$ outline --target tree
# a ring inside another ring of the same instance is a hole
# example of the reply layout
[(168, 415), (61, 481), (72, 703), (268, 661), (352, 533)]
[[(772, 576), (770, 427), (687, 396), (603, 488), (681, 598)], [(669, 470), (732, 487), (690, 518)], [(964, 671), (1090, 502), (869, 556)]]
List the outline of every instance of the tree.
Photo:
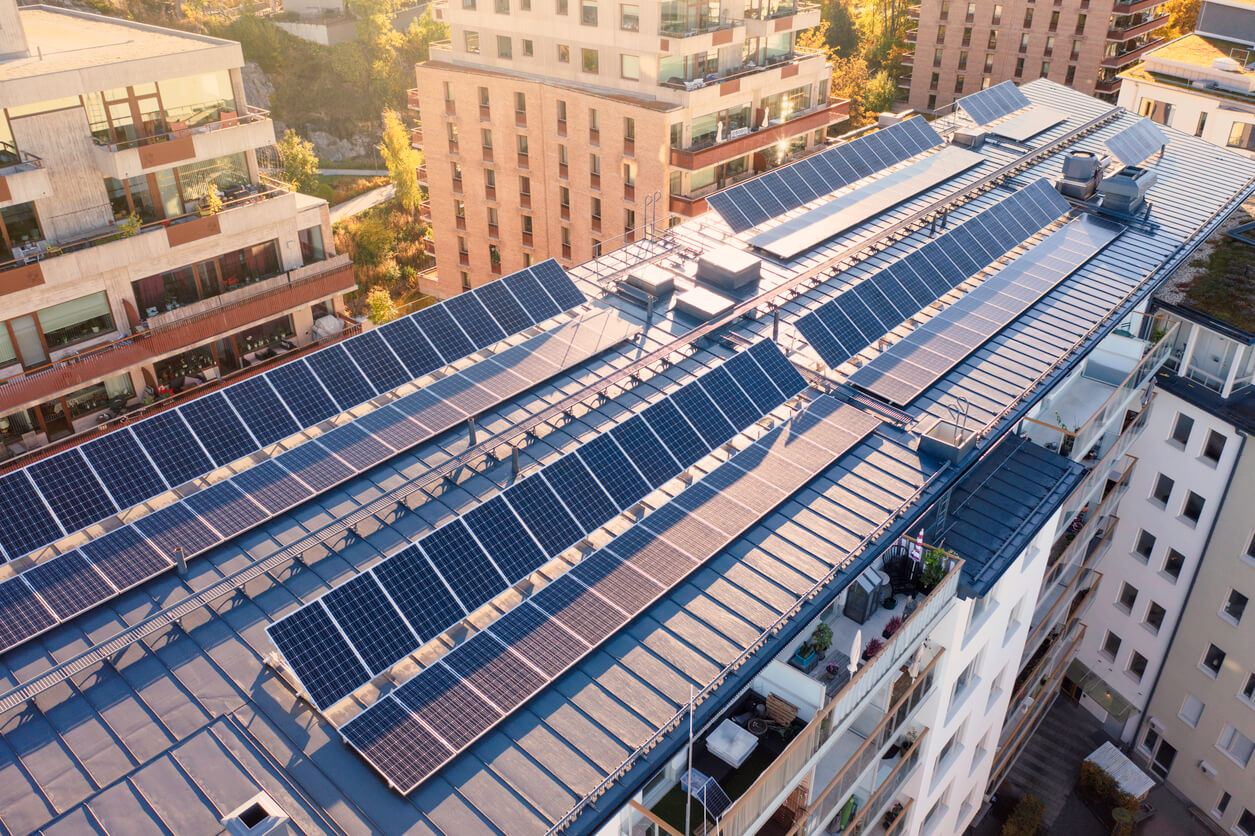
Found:
[(825, 0), (821, 8), (821, 20), (827, 24), (825, 39), (826, 45), (833, 54), (840, 57), (848, 57), (856, 53), (859, 47), (859, 32), (847, 0)]
[(385, 109), (382, 115), (383, 128), (380, 146), (380, 152), (396, 187), (396, 195), (400, 204), (406, 211), (413, 212), (417, 210), (422, 201), (422, 193), (417, 178), (417, 169), (421, 162), (421, 155), (411, 147), (409, 132), (396, 112), (391, 109)]
[(367, 317), (376, 325), (382, 325), (397, 318), (399, 312), (388, 290), (380, 286), (374, 286), (368, 293), (366, 299)]
[(831, 88), (832, 97), (849, 99), (849, 119), (851, 128), (861, 127), (868, 122), (864, 104), (869, 81), (867, 62), (861, 57), (840, 58), (835, 56), (831, 61), (833, 66)]
[(1163, 31), (1163, 35), (1168, 38), (1174, 38), (1193, 32), (1196, 26), (1200, 8), (1200, 0), (1169, 0), (1164, 7), (1170, 18), (1167, 26)]
[(368, 266), (380, 265), (390, 253), (395, 245), (395, 235), (383, 220), (373, 215), (361, 219), (350, 242), (351, 255), (353, 262)]
[(318, 177), (318, 160), (311, 142), (303, 139), (292, 129), (288, 129), (277, 144), (282, 172), (282, 179), (291, 184), (300, 192), (312, 194), (319, 184)]
[(413, 80), (413, 66), (429, 59), (429, 45), (433, 42), (449, 39), (448, 24), (434, 19), (430, 5), (421, 17), (411, 23), (398, 50), (398, 56), (403, 70), (408, 73), (408, 79)]
[(890, 110), (897, 96), (897, 84), (887, 71), (882, 69), (871, 78), (864, 90), (864, 110), (869, 118), (884, 111)]

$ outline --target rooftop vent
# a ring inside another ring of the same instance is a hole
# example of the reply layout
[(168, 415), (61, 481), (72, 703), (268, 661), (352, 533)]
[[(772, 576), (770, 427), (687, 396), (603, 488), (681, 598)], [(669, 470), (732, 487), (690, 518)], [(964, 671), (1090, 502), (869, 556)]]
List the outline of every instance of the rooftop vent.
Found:
[(699, 260), (696, 279), (722, 289), (733, 290), (757, 281), (760, 277), (761, 259), (741, 249), (730, 245), (717, 248), (702, 255)]
[(1156, 175), (1149, 169), (1136, 166), (1127, 166), (1098, 185), (1098, 191), (1102, 197), (1102, 210), (1124, 215), (1135, 215), (1145, 207), (1145, 194), (1157, 181)]
[(958, 128), (952, 135), (951, 140), (952, 144), (974, 150), (981, 148), (985, 141), (987, 136), (986, 132), (978, 128)]
[(289, 826), (289, 819), (280, 806), (265, 792), (261, 792), (247, 800), (221, 820), (222, 825), (231, 836), (274, 836), (293, 832)]
[(1212, 60), (1212, 68), (1227, 72), (1241, 72), (1242, 66), (1239, 62), (1232, 58), (1227, 56), (1220, 56)]
[(1084, 151), (1071, 151), (1064, 158), (1062, 168), (1063, 177), (1056, 183), (1057, 190), (1066, 197), (1086, 201), (1094, 195), (1102, 178), (1102, 167), (1100, 158), (1094, 152)]

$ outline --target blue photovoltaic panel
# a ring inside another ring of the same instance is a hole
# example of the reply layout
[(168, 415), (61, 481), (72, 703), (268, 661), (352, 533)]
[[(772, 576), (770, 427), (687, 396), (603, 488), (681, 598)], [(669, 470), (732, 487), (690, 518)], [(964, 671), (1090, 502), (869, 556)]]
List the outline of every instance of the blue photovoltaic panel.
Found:
[(619, 513), (619, 508), (597, 481), (577, 455), (566, 455), (546, 466), (542, 473), (544, 479), (555, 493), (561, 498), (584, 530), (591, 531), (599, 527)]
[(389, 695), (339, 729), (346, 740), (395, 787), (402, 792), (407, 792), (436, 769), (452, 755), (452, 750), (423, 725), (394, 699)]
[(181, 417), (178, 409), (160, 413), (134, 424), (131, 428), (144, 450), (152, 459), (167, 483), (173, 488), (213, 469), (214, 464), (207, 456)]
[(474, 290), (473, 293), (507, 334), (513, 334), (524, 330), (535, 323), (511, 292), (508, 286), (501, 281), (493, 281)]
[(748, 353), (743, 351), (724, 364), (723, 368), (730, 374), (741, 388), (750, 398), (760, 416), (765, 414), (783, 402), (784, 397)]
[(78, 551), (74, 550), (38, 564), (21, 575), (52, 609), (58, 618), (64, 620), (114, 595), (116, 591), (88, 561)]
[(356, 425), (398, 451), (405, 450), (429, 438), (431, 434), (409, 418), (401, 411), (388, 404), (362, 416), (355, 421)]
[(19, 557), (34, 549), (59, 539), (63, 534), (57, 523), (42, 502), (36, 489), (25, 472), (19, 471), (0, 477), (0, 544), (10, 559)]
[(496, 705), (508, 711), (520, 704), (546, 682), (541, 674), (489, 633), (480, 632), (444, 656), (443, 661), (466, 681), (482, 693), (488, 692)]
[(744, 429), (762, 416), (734, 382), (725, 369), (717, 368), (699, 378), (699, 383), (738, 431)]
[(1009, 80), (959, 99), (956, 103), (977, 125), (986, 125), (1000, 118), (1030, 105), (1030, 100)]
[(791, 398), (805, 390), (808, 384), (797, 369), (784, 355), (776, 344), (770, 340), (764, 339), (751, 346), (747, 351), (759, 364), (773, 383), (782, 393), (786, 399)]
[(535, 265), (529, 269), (543, 288), (563, 310), (574, 308), (585, 302), (586, 298), (566, 273), (554, 259), (548, 259)]
[(299, 609), (287, 617), (267, 627), (269, 635), (293, 669), (301, 671), (300, 681), (314, 703), (321, 708), (327, 708), (371, 678), (333, 623), (326, 610), (320, 604)]
[(466, 611), (450, 592), (417, 546), (409, 546), (371, 569), (373, 573), (411, 626), (420, 633), (419, 639), (425, 642), (442, 633), (465, 616)]
[(207, 523), (224, 538), (229, 538), (265, 520), (267, 515), (258, 505), (246, 497), (230, 479), (185, 497), (183, 501), (202, 521)]
[(116, 513), (117, 509), (79, 451), (71, 449), (28, 466), (27, 471), (67, 532), (78, 530)]
[(137, 520), (134, 524), (157, 548), (163, 555), (172, 559), (176, 548), (182, 548), (187, 557), (218, 544), (219, 538), (182, 503), (175, 503)]
[(544, 612), (527, 602), (523, 602), (490, 626), (490, 632), (550, 678), (554, 678), (589, 650), (588, 644), (560, 626)]
[(20, 583), (0, 583), (0, 650), (13, 646), (55, 625), (56, 618), (28, 587)]
[(533, 320), (540, 322), (558, 315), (562, 310), (544, 290), (528, 269), (498, 280), (511, 291)]
[(656, 488), (678, 474), (682, 468), (654, 435), (639, 414), (611, 429), (610, 434), (637, 467), (652, 489)]
[(276, 457), (276, 461), (283, 467), (315, 491), (320, 492), (352, 476), (355, 471), (325, 449), (312, 442), (307, 442)]
[(620, 509), (629, 507), (646, 495), (650, 489), (636, 469), (609, 435), (601, 435), (582, 446), (575, 453), (595, 476)]
[(440, 354), (445, 363), (451, 363), (474, 352), (476, 348), (457, 324), (443, 304), (422, 309), (411, 316), (413, 321)]
[(143, 581), (152, 575), (169, 567), (172, 562), (164, 557), (131, 525), (115, 530), (106, 535), (83, 544), (79, 549), (118, 590), (125, 590)]
[(548, 555), (557, 555), (582, 538), (584, 532), (562, 505), (558, 498), (543, 480), (533, 476), (521, 480), (505, 491), (504, 496), (523, 523), (534, 536)]
[(231, 477), (230, 481), (263, 507), (269, 514), (276, 514), (294, 506), (312, 495), (312, 491), (272, 459), (260, 463)]
[(372, 674), (376, 674), (386, 669), (418, 648), (420, 643), (387, 598), (373, 575), (367, 572), (332, 590), (321, 599)]
[(408, 369), (411, 376), (417, 379), (443, 366), (444, 362), (428, 340), (423, 335), (410, 317), (404, 317), (380, 327), (377, 332), (385, 340)]
[(435, 664), (428, 667), (395, 691), (395, 698), (412, 711), (431, 728), (436, 728), (447, 741), (457, 747), (464, 747), (502, 716), (499, 711), (471, 688), (443, 664)]
[(463, 293), (446, 301), (444, 307), (452, 318), (461, 326), (476, 348), (482, 348), (491, 345), (504, 339), (505, 334), (492, 318), (473, 293)]
[(733, 437), (737, 431), (700, 386), (688, 385), (675, 392), (671, 399), (695, 428), (709, 448), (713, 449)]
[(651, 405), (640, 414), (683, 468), (688, 468), (711, 450), (668, 398)]
[(258, 445), (232, 409), (220, 391), (184, 403), (179, 409), (188, 425), (218, 465), (224, 465), (256, 450)]
[(628, 619), (627, 615), (584, 587), (572, 578), (564, 577), (558, 579), (533, 595), (530, 600), (538, 607), (556, 618), (566, 627), (591, 645), (599, 642), (623, 625)]
[(392, 455), (394, 451), (353, 423), (349, 423), (322, 435), (314, 442), (335, 453), (358, 472), (367, 470)]
[(428, 389), (421, 389), (389, 404), (410, 417), (432, 434), (443, 432), (467, 417), (467, 413), (447, 401), (437, 397)]
[(309, 355), (306, 359), (311, 368), (342, 410), (347, 410), (376, 396), (376, 392), (355, 365), (341, 344), (336, 344)]
[(328, 395), (303, 359), (299, 358), (280, 365), (265, 374), (279, 396), (302, 427), (311, 427), (334, 415), (338, 414), (341, 410)]
[(1167, 140), (1156, 124), (1147, 118), (1140, 118), (1131, 126), (1105, 141), (1107, 148), (1125, 165), (1138, 165), (1164, 148)]
[(386, 392), (410, 381), (411, 377), (388, 346), (378, 332), (367, 332), (343, 343), (345, 348), (378, 392)]
[(106, 434), (83, 445), (79, 448), (117, 503), (123, 509), (130, 507), (165, 491), (166, 485), (128, 428), (124, 428)]
[(510, 509), (500, 494), (463, 515), (462, 519), (471, 533), (500, 569), (509, 583), (514, 583), (528, 576), (546, 561), (546, 557)]
[(223, 394), (231, 402), (239, 416), (243, 419), (259, 444), (268, 446), (299, 431), (298, 425), (267, 381), (268, 375), (261, 375), (240, 381), (224, 389)]
[(423, 537), (418, 544), (420, 548), (462, 602), (469, 608), (474, 608), (488, 601), (507, 588), (507, 582), (472, 538), (461, 519), (457, 519)]

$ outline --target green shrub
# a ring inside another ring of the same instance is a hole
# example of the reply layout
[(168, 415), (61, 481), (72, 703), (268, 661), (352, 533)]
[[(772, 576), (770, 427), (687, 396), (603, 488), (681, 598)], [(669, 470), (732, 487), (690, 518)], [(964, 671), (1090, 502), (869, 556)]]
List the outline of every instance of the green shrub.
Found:
[(1087, 760), (1082, 763), (1077, 787), (1082, 799), (1107, 815), (1114, 807), (1123, 807), (1135, 813), (1139, 805), (1136, 799), (1121, 789), (1116, 779), (1092, 762)]
[(1003, 825), (1000, 836), (1035, 836), (1039, 829), (1044, 813), (1044, 803), (1034, 795), (1026, 795), (1019, 800), (1007, 821)]

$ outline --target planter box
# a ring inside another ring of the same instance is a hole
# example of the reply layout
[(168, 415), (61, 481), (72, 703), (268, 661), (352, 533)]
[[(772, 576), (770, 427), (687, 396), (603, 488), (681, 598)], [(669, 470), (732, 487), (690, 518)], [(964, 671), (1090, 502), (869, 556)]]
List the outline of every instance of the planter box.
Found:
[(167, 226), (165, 230), (169, 246), (174, 247), (211, 237), (220, 234), (221, 230), (218, 215), (210, 215)]

